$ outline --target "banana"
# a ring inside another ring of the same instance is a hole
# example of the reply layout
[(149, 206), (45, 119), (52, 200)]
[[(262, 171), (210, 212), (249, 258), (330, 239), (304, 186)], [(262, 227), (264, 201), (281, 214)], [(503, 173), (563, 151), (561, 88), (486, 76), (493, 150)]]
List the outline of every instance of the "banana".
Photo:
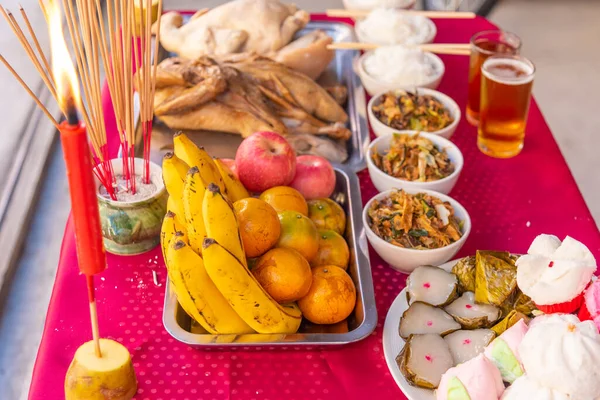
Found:
[(165, 154), (163, 158), (162, 169), (163, 181), (168, 192), (171, 210), (175, 212), (176, 215), (183, 216), (184, 212), (181, 200), (183, 193), (183, 186), (187, 172), (189, 168), (187, 164), (172, 153), (169, 152)]
[(185, 221), (190, 245), (195, 252), (202, 255), (202, 242), (206, 235), (206, 231), (203, 216), (203, 203), (205, 195), (205, 184), (202, 179), (197, 167), (192, 167), (187, 174), (184, 185), (182, 202), (185, 215)]
[(183, 309), (207, 331), (212, 334), (239, 334), (254, 333), (253, 329), (237, 314), (212, 281), (207, 273), (202, 258), (181, 240), (176, 240), (167, 248), (167, 263), (178, 300)]
[(162, 223), (161, 230), (160, 238), (161, 246), (163, 257), (166, 261), (166, 253), (167, 249), (173, 238), (176, 231), (175, 222), (175, 213), (171, 211), (167, 211)]
[(232, 203), (242, 199), (250, 197), (249, 193), (244, 186), (234, 174), (228, 166), (224, 164), (219, 158), (214, 159), (215, 164), (217, 167), (224, 182), (227, 197)]
[[(175, 213), (169, 210), (166, 214), (163, 220), (160, 239), (163, 257), (166, 263), (168, 247), (176, 240), (181, 240), (187, 243), (188, 239), (185, 230), (185, 226), (181, 225), (181, 224), (176, 217)], [(173, 280), (171, 276), (172, 270), (168, 268), (169, 278)]]
[(261, 287), (252, 274), (233, 254), (228, 251), (215, 240), (211, 238), (206, 238), (203, 243), (203, 251), (206, 271), (216, 286), (240, 317), (251, 327), (259, 333), (271, 334), (296, 333), (302, 320), (302, 315), (296, 304), (280, 305)]
[(240, 235), (238, 223), (234, 213), (233, 207), (223, 195), (218, 186), (214, 184), (209, 184), (205, 193), (202, 208), (202, 212), (206, 229), (206, 236), (216, 240), (228, 251), (235, 257), (247, 268), (248, 266), (243, 246)]
[(183, 132), (179, 132), (174, 135), (174, 147), (175, 155), (192, 167), (197, 166), (202, 177), (206, 184), (214, 183), (218, 185), (221, 190), (225, 192), (225, 186), (223, 180), (219, 171), (213, 160), (207, 152), (203, 148), (196, 146)]
[(181, 215), (175, 213), (177, 206), (174, 196), (169, 196), (167, 202), (167, 211), (169, 211), (173, 212), (174, 216), (175, 219), (177, 223), (181, 228), (185, 228), (185, 217), (182, 213)]

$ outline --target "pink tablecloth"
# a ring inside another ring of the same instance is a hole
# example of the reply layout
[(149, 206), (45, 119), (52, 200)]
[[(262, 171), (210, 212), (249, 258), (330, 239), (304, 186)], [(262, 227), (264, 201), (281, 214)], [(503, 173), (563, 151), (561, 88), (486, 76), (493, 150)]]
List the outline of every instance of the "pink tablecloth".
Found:
[[(118, 340), (130, 349), (139, 382), (138, 399), (308, 399), (325, 399), (404, 398), (389, 373), (383, 357), (382, 326), (390, 304), (404, 286), (405, 276), (388, 268), (374, 252), (370, 253), (379, 317), (377, 330), (365, 340), (336, 350), (307, 351), (301, 350), (214, 352), (194, 350), (173, 340), (164, 329), (161, 321), (166, 273), (160, 251), (156, 250), (138, 257), (108, 256), (109, 269), (97, 279), (98, 314), (102, 336)], [(535, 102), (531, 107), (524, 152), (512, 160), (497, 160), (483, 156), (476, 148), (476, 130), (463, 120), (452, 140), (461, 148), (465, 157), (465, 169), (452, 195), (466, 207), (472, 217), (473, 231), (460, 255), (472, 254), (476, 249), (503, 249), (522, 253), (534, 237), (543, 232), (564, 236), (568, 234), (586, 243), (596, 255), (600, 257), (600, 236), (573, 178)], [(78, 274), (72, 225), (70, 221), (66, 228), (59, 267), (31, 385), (30, 400), (57, 400), (63, 398), (63, 384), (65, 373), (77, 347), (91, 338), (84, 280)], [(468, 57), (448, 56), (443, 58), (446, 64), (446, 73), (440, 89), (455, 99), (463, 110), (466, 105)], [(494, 27), (483, 18), (468, 21), (438, 20), (437, 42), (467, 43), (473, 33)], [(364, 170), (360, 176), (363, 203), (376, 192)], [(156, 288), (152, 281), (152, 270), (156, 270), (164, 286)]]

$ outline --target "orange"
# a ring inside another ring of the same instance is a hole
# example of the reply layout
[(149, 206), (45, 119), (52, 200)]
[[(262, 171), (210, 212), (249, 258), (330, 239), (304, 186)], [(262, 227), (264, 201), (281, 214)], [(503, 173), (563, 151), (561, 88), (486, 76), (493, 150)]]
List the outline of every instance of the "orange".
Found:
[(342, 321), (348, 317), (354, 309), (356, 301), (356, 290), (353, 282), (349, 275), (342, 269), (336, 266), (331, 265), (312, 268), (313, 282), (307, 295), (298, 301), (298, 305), (306, 319), (315, 324), (335, 324)]
[(336, 202), (328, 198), (322, 198), (309, 201), (308, 206), (309, 209), (308, 214), (309, 218), (314, 222), (318, 229), (332, 230), (342, 235), (344, 235), (346, 223), (346, 216), (342, 207)]
[(280, 303), (286, 303), (296, 301), (306, 295), (310, 288), (312, 281), (312, 275), (310, 267), (308, 263), (300, 253), (292, 249), (282, 248), (276, 248), (270, 250), (258, 259), (257, 263), (252, 270), (253, 275), (261, 285), (273, 299)]
[(319, 230), (319, 249), (316, 256), (311, 262), (311, 266), (314, 267), (326, 265), (335, 265), (345, 270), (347, 269), (350, 255), (348, 246), (345, 239), (335, 231), (329, 230)]
[(286, 186), (276, 186), (265, 191), (260, 195), (260, 199), (269, 203), (277, 212), (288, 211), (296, 211), (308, 217), (308, 206), (306, 201), (300, 192), (293, 188)]
[(308, 262), (312, 261), (317, 254), (319, 246), (317, 229), (312, 221), (307, 217), (296, 211), (284, 211), (277, 214), (281, 225), (281, 233), (277, 243), (277, 247), (291, 248), (298, 251)]
[(237, 219), (246, 256), (250, 258), (262, 255), (276, 244), (279, 238), (281, 227), (276, 211), (267, 203), (261, 200), (254, 198), (246, 198), (234, 202), (234, 210)]

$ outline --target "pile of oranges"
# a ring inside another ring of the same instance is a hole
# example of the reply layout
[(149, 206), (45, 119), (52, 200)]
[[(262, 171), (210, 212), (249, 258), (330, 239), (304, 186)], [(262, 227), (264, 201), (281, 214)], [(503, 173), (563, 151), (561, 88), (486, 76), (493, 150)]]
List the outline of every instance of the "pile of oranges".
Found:
[(297, 302), (305, 318), (315, 324), (336, 324), (346, 319), (353, 311), (356, 301), (356, 291), (353, 281), (346, 272), (350, 256), (348, 245), (343, 237), (346, 225), (346, 216), (342, 208), (333, 200), (326, 198), (307, 201), (297, 190), (286, 186), (278, 186), (264, 191), (259, 198), (245, 198), (233, 203), (245, 252), (248, 258), (252, 274), (273, 299), (280, 303)]

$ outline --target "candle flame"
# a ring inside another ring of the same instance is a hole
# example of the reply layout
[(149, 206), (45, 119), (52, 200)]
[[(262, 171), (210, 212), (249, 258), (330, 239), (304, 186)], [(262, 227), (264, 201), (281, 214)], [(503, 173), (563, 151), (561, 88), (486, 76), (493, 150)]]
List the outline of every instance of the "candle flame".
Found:
[(60, 7), (56, 0), (46, 0), (46, 8), (50, 39), (51, 55), (52, 72), (56, 88), (59, 105), (61, 110), (69, 119), (76, 115), (76, 107), (81, 105), (81, 99), (79, 86), (76, 71), (74, 66), (63, 35), (62, 19), (63, 19)]

